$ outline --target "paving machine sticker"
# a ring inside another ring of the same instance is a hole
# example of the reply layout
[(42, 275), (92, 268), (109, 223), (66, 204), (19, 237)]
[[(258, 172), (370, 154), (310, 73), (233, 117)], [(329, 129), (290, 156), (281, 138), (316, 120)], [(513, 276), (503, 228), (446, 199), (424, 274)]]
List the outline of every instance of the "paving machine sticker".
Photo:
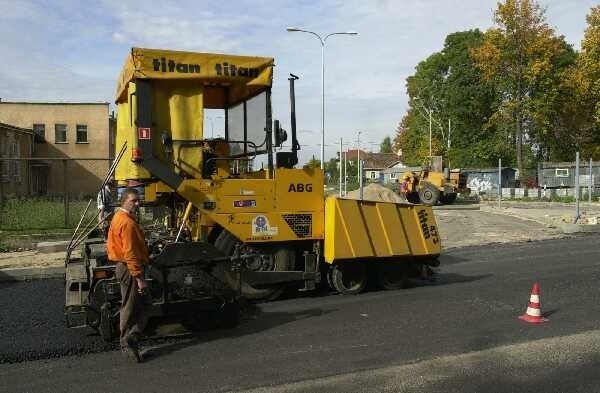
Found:
[(278, 235), (278, 227), (274, 227), (270, 226), (269, 222), (267, 217), (263, 215), (258, 215), (253, 219), (252, 224), (252, 236), (274, 236)]
[(257, 206), (256, 201), (257, 200), (234, 200), (233, 203), (234, 208), (253, 208)]
[(439, 241), (439, 237), (437, 229), (435, 225), (429, 226), (428, 221), (428, 213), (424, 210), (419, 210), (418, 213), (419, 222), (423, 235), (426, 240), (431, 238), (434, 244), (437, 244)]

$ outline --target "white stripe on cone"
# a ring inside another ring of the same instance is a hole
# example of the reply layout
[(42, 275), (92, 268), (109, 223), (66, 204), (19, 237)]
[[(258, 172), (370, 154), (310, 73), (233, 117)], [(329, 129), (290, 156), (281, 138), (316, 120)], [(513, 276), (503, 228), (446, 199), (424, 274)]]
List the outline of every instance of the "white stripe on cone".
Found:
[(539, 295), (533, 294), (531, 294), (530, 301), (532, 303), (537, 303), (539, 304), (540, 302)]
[(527, 307), (527, 309), (526, 314), (532, 316), (536, 317), (540, 317), (541, 315), (541, 311), (539, 308), (535, 308)]

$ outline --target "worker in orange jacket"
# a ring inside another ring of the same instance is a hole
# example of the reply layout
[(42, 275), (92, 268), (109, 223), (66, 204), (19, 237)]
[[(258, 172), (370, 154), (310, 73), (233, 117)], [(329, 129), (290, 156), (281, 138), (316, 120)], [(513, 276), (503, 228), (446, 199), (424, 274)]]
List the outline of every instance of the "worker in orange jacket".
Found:
[(134, 358), (138, 362), (142, 361), (139, 349), (139, 342), (147, 321), (144, 308), (143, 296), (148, 287), (144, 277), (145, 266), (149, 263), (149, 255), (144, 236), (140, 226), (137, 222), (136, 213), (139, 207), (140, 202), (138, 190), (128, 187), (123, 193), (120, 200), (121, 204), (115, 211), (107, 236), (107, 247), (108, 259), (116, 264), (116, 276), (120, 283), (122, 302), (120, 310), (120, 343), (123, 351)]

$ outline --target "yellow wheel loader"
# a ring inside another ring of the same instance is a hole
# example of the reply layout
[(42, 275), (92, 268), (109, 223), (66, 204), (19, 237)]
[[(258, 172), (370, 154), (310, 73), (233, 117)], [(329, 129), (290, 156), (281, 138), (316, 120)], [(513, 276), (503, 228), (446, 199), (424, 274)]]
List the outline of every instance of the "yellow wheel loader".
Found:
[(402, 178), (402, 182), (406, 185), (401, 186), (401, 191), (404, 186), (404, 192), (408, 201), (412, 203), (419, 203), (430, 206), (438, 204), (453, 204), (458, 194), (467, 193), (470, 191), (466, 186), (466, 173), (462, 173), (459, 169), (450, 171), (447, 169), (442, 172), (436, 171), (431, 171), (425, 167), (419, 174), (410, 171), (405, 173)]
[[(310, 291), (324, 278), (340, 293), (356, 294), (364, 289), (371, 273), (383, 288), (396, 288), (413, 272), (431, 271), (427, 266), (437, 266), (440, 252), (440, 238), (432, 210), (429, 206), (344, 199), (325, 195), (323, 170), (297, 168), (300, 145), (296, 136), (294, 83), (299, 78), (290, 73), (291, 146), (284, 150), (287, 133), (272, 116), (271, 91), (274, 62), (271, 58), (133, 48), (120, 75), (116, 96), (118, 109), (116, 146), (126, 145), (128, 151), (116, 166), (115, 178), (121, 190), (134, 184), (143, 191), (143, 207), (167, 210), (167, 219), (147, 229), (147, 238), (153, 258), (150, 270), (153, 316), (160, 316), (176, 313), (194, 314), (198, 310), (220, 310), (240, 296), (251, 299), (273, 299), (290, 286)], [(110, 338), (120, 296), (114, 274), (114, 265), (107, 261), (102, 239), (89, 239), (84, 243), (83, 258), (67, 261), (66, 312), (69, 326), (90, 325), (104, 331), (103, 335)], [(205, 111), (216, 111), (224, 117), (224, 136), (207, 137)]]

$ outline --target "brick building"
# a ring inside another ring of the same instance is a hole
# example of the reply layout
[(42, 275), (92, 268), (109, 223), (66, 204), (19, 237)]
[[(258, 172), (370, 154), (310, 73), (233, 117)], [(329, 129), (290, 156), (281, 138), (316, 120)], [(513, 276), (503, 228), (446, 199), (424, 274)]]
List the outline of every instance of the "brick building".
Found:
[(115, 120), (109, 115), (109, 103), (56, 103), (10, 102), (0, 101), (0, 122), (9, 124), (15, 127), (29, 129), (33, 134), (32, 158), (38, 159), (30, 162), (31, 177), (40, 183), (32, 184), (33, 194), (62, 195), (66, 187), (70, 196), (91, 195), (96, 193), (109, 167), (109, 158), (114, 157), (114, 132)]

